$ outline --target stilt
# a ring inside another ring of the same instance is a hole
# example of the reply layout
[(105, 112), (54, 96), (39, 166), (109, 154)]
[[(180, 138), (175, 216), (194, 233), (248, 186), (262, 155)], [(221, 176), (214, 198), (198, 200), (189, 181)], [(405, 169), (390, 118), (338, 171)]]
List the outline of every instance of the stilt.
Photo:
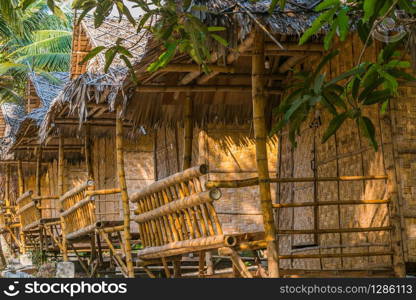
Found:
[[(60, 135), (59, 138), (58, 160), (58, 193), (61, 197), (64, 193), (64, 159), (64, 139), (62, 135)], [(65, 222), (63, 217), (60, 217), (61, 222), (62, 242), (62, 249), (63, 247), (62, 253), (63, 259), (65, 262), (69, 261), (68, 254), (68, 244), (65, 233), (66, 229), (65, 226)]]
[(278, 254), (277, 239), (271, 195), (269, 176), (267, 149), (267, 135), (265, 115), (266, 99), (264, 91), (265, 84), (264, 79), (265, 66), (264, 51), (264, 33), (256, 26), (253, 46), (252, 67), (252, 92), (253, 114), (253, 120), (256, 149), (256, 158), (258, 173), (261, 207), (265, 233), (265, 239), (267, 243), (267, 251), (269, 276), (273, 278), (279, 277), (279, 267)]
[(206, 261), (205, 251), (201, 251), (199, 254), (199, 265), (198, 269), (199, 277), (203, 277), (205, 272), (205, 259)]
[(1, 235), (0, 238), (0, 259), (1, 267), (4, 268), (8, 265), (7, 264), (4, 253), (2, 245), (2, 241), (3, 237), (5, 239), (3, 235)]
[(134, 268), (132, 258), (131, 240), (130, 223), (130, 208), (125, 175), (124, 164), (123, 136), (123, 123), (121, 113), (121, 108), (118, 106), (116, 114), (116, 143), (117, 165), (117, 171), (119, 182), (119, 186), (121, 190), (121, 196), (123, 209), (124, 231), (126, 262), (128, 277), (134, 278)]
[[(18, 160), (17, 170), (18, 176), (18, 192), (19, 198), (24, 192), (24, 185), (23, 170), (22, 161), (20, 160)], [(24, 233), (22, 229), (22, 224), (21, 220), (19, 220), (20, 224), (20, 231), (19, 235), (21, 243), (21, 253), (24, 254), (26, 253), (26, 248), (25, 237)]]

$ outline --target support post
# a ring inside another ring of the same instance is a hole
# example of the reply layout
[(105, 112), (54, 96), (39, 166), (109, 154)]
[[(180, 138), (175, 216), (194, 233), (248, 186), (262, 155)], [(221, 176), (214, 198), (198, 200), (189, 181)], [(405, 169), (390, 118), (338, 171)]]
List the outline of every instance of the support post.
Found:
[(35, 191), (35, 195), (37, 196), (41, 196), (41, 168), (42, 152), (42, 148), (39, 146), (37, 150), (38, 150), (37, 154), (36, 167), (36, 174)]
[(23, 173), (22, 160), (18, 160), (17, 170), (18, 176), (18, 182), (19, 196), (21, 196), (24, 192), (24, 182)]
[(6, 212), (9, 213), (10, 213), (10, 208), (11, 204), (10, 199), (10, 166), (8, 163), (6, 166), (6, 172), (5, 189), (5, 197), (4, 201), (6, 206)]
[[(18, 180), (18, 192), (19, 196), (23, 195), (24, 191), (24, 184), (23, 171), (22, 160), (19, 159), (18, 162), (17, 166)], [(20, 230), (20, 232), (21, 252), (23, 254), (27, 253), (26, 252), (25, 236), (21, 225)], [(22, 224), (21, 220), (18, 221), (20, 221), (20, 225)], [(21, 218), (20, 216), (19, 220)]]
[(132, 258), (131, 242), (130, 221), (130, 211), (129, 200), (125, 175), (124, 164), (123, 134), (123, 123), (121, 113), (121, 107), (119, 106), (116, 113), (116, 145), (117, 167), (117, 172), (119, 181), (119, 185), (121, 192), (121, 196), (123, 209), (124, 233), (125, 244), (126, 258), (126, 265), (127, 269), (128, 277), (134, 278), (134, 268)]
[(258, 172), (259, 184), (261, 207), (265, 233), (265, 239), (267, 243), (267, 252), (269, 277), (275, 278), (279, 276), (279, 268), (278, 253), (276, 229), (274, 219), (269, 179), (269, 175), (267, 151), (267, 134), (265, 116), (265, 108), (266, 104), (264, 74), (265, 70), (264, 47), (264, 33), (256, 26), (253, 46), (252, 67), (252, 93), (253, 115), (253, 120), (256, 150), (256, 159)]
[(87, 124), (86, 127), (84, 142), (85, 152), (85, 159), (87, 170), (88, 178), (89, 180), (93, 180), (94, 178), (93, 169), (92, 158), (91, 151), (92, 153), (91, 144), (91, 132), (90, 125)]
[[(58, 159), (58, 193), (61, 197), (64, 193), (64, 166), (64, 139), (62, 135), (60, 135), (59, 138)], [(68, 244), (65, 233), (66, 232), (65, 227), (65, 222), (63, 217), (61, 216), (60, 218), (61, 222), (62, 242), (62, 246), (63, 250), (62, 251), (63, 259), (65, 262), (69, 261), (68, 254)]]
[(192, 109), (193, 105), (190, 93), (187, 93), (186, 96), (184, 106), (184, 147), (183, 162), (183, 166), (182, 170), (185, 170), (191, 167), (192, 159), (192, 150), (193, 130)]

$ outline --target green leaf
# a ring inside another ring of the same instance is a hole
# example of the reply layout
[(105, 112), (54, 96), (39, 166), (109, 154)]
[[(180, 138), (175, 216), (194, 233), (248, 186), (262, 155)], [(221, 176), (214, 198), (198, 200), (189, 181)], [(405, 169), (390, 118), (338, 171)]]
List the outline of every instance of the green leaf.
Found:
[(362, 131), (364, 136), (368, 138), (370, 141), (375, 151), (379, 150), (378, 149), (378, 144), (376, 140), (375, 134), (375, 130), (374, 126), (372, 122), (368, 117), (362, 116), (363, 117), (359, 117), (357, 122), (358, 122), (359, 127)]
[(220, 36), (216, 34), (211, 34), (211, 37), (221, 44), (222, 45), (226, 47), (228, 46), (228, 42), (223, 38)]
[(339, 30), (340, 38), (341, 41), (345, 41), (346, 37), (348, 36), (349, 30), (349, 18), (347, 14), (348, 9), (342, 9), (339, 14), (337, 19), (338, 21), (338, 26)]
[(364, 13), (363, 20), (365, 23), (369, 22), (370, 18), (374, 15), (375, 11), (375, 7), (377, 2), (381, 0), (364, 0), (364, 4), (363, 7)]
[(107, 48), (104, 46), (98, 46), (91, 50), (83, 59), (80, 63), (81, 64), (83, 64), (93, 58), (105, 49)]
[(213, 32), (224, 31), (227, 29), (225, 27), (215, 26), (210, 26), (207, 28), (209, 32)]
[(391, 98), (392, 96), (391, 91), (387, 89), (386, 89), (379, 91), (375, 91), (363, 100), (363, 104), (366, 105), (371, 105), (377, 103), (381, 103)]
[(325, 143), (330, 137), (336, 133), (336, 132), (344, 122), (348, 116), (348, 114), (346, 113), (341, 113), (333, 118), (330, 122), (330, 123), (324, 134), (322, 139), (322, 143)]

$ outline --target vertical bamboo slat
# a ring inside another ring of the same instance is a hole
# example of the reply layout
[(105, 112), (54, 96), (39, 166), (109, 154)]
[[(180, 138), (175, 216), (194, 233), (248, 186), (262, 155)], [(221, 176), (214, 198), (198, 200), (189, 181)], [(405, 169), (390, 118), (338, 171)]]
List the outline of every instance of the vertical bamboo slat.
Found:
[(90, 127), (87, 123), (86, 128), (84, 141), (85, 153), (85, 160), (87, 171), (89, 181), (90, 180), (94, 180), (93, 167), (92, 156), (91, 137), (91, 132)]
[[(64, 139), (62, 135), (60, 135), (59, 138), (58, 160), (58, 193), (61, 197), (64, 193)], [(69, 260), (68, 255), (68, 246), (65, 234), (66, 230), (66, 226), (65, 221), (63, 217), (60, 218), (61, 221), (62, 241), (63, 254), (62, 252), (64, 262)], [(61, 207), (61, 210), (63, 210), (63, 207)]]
[(131, 247), (130, 219), (130, 214), (129, 199), (127, 189), (126, 179), (124, 167), (124, 161), (123, 138), (123, 124), (120, 107), (118, 107), (116, 114), (116, 143), (117, 165), (117, 170), (119, 182), (121, 193), (122, 204), (123, 210), (124, 232), (125, 243), (126, 257), (126, 262), (128, 277), (134, 278), (134, 270), (132, 258)]
[(266, 138), (267, 140), (267, 134), (265, 118), (265, 111), (266, 99), (264, 91), (264, 73), (265, 69), (264, 48), (264, 35), (260, 28), (256, 28), (255, 36), (253, 45), (252, 68), (252, 91), (253, 113), (253, 120), (256, 150), (256, 158), (258, 173), (261, 205), (265, 234), (265, 239), (267, 243), (267, 249), (269, 276), (273, 278), (279, 276), (279, 269), (277, 240), (273, 211), (269, 178), (267, 151)]
[(185, 170), (191, 167), (192, 159), (192, 148), (193, 130), (192, 109), (193, 105), (191, 97), (189, 93), (187, 93), (185, 100), (183, 114), (184, 112), (184, 144), (183, 165), (182, 170)]

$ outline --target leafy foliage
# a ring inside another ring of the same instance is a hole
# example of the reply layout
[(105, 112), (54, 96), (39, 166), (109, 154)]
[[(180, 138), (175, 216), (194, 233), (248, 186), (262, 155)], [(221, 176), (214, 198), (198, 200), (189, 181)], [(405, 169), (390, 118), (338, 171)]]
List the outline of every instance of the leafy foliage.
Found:
[[(170, 0), (165, 1), (155, 0), (146, 1), (138, 0), (127, 0), (132, 3), (145, 12), (136, 22), (136, 20), (122, 0), (75, 0), (72, 7), (82, 11), (79, 21), (88, 13), (95, 9), (94, 14), (94, 20), (96, 28), (100, 26), (113, 9), (117, 9), (120, 18), (125, 17), (136, 27), (138, 33), (148, 29), (158, 40), (162, 42), (165, 50), (149, 67), (149, 71), (153, 72), (167, 65), (175, 55), (177, 53), (186, 53), (207, 72), (210, 72), (207, 66), (210, 59), (210, 53), (206, 45), (214, 41), (226, 47), (229, 43), (218, 33), (226, 29), (222, 27), (209, 27), (202, 23), (198, 15), (207, 11), (207, 7), (199, 5), (193, 5), (191, 0), (182, 1), (182, 5), (178, 5), (178, 1)], [(105, 50), (106, 66), (106, 71), (113, 60), (118, 55), (129, 65), (128, 59), (132, 56), (122, 44), (121, 39), (115, 46), (108, 49), (100, 48), (94, 49), (88, 57), (89, 60), (99, 53)]]
[(33, 72), (43, 74), (54, 71), (67, 71), (69, 67), (72, 34), (71, 31), (71, 16), (67, 15), (63, 18), (59, 18), (51, 14), (49, 10), (47, 1), (42, 0), (11, 1), (7, 5), (3, 2), (0, 6), (0, 39), (1, 43), (0, 62), (0, 96), (2, 101), (14, 101), (18, 99), (24, 88), (28, 73)]
[(397, 94), (398, 84), (398, 79), (414, 80), (412, 76), (402, 70), (411, 66), (408, 62), (400, 60), (400, 52), (395, 51), (397, 44), (391, 44), (380, 52), (377, 62), (364, 62), (332, 79), (327, 79), (326, 74), (321, 72), (324, 68), (340, 51), (336, 50), (324, 57), (316, 69), (311, 72), (304, 71), (294, 74), (295, 81), (291, 87), (293, 89), (280, 105), (276, 111), (281, 120), (274, 130), (281, 130), (284, 126), (289, 125), (289, 137), (293, 145), (296, 146), (296, 135), (300, 133), (300, 128), (311, 112), (317, 109), (329, 111), (333, 116), (323, 136), (322, 143), (326, 142), (341, 126), (348, 119), (355, 120), (362, 132), (369, 140), (376, 151), (378, 147), (375, 137), (375, 130), (371, 119), (363, 115), (363, 107), (371, 105), (381, 105), (384, 113), (391, 98)]

